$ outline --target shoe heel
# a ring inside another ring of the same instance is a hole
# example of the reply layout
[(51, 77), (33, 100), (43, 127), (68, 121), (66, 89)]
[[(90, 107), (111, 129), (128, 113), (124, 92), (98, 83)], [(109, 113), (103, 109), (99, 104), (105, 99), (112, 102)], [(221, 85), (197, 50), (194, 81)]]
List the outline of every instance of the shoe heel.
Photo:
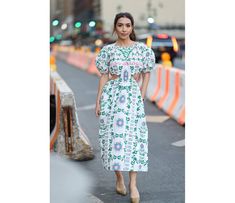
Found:
[(139, 203), (140, 202), (140, 198), (131, 198), (131, 203)]
[(116, 192), (119, 194), (124, 196), (128, 194), (127, 193), (126, 189), (121, 190), (117, 189), (116, 188)]

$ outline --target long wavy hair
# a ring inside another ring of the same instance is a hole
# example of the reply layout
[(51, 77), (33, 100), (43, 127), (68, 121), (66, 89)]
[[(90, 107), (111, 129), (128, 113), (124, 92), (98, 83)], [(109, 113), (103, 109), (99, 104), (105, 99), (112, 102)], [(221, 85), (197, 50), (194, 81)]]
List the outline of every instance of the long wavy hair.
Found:
[(117, 22), (120, 18), (125, 17), (129, 19), (130, 19), (131, 23), (133, 28), (131, 33), (129, 37), (130, 37), (131, 40), (136, 41), (136, 37), (134, 29), (134, 19), (132, 15), (130, 13), (126, 12), (122, 12), (117, 14), (116, 15), (114, 21), (113, 34), (115, 31)]

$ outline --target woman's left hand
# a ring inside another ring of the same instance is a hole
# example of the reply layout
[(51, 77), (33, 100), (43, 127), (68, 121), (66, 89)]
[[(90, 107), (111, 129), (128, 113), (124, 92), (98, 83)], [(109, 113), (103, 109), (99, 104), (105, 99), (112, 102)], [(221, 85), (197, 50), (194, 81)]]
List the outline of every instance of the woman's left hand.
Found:
[(133, 76), (136, 81), (138, 82), (140, 79), (140, 74), (139, 73), (135, 73), (137, 74), (133, 74), (135, 75)]

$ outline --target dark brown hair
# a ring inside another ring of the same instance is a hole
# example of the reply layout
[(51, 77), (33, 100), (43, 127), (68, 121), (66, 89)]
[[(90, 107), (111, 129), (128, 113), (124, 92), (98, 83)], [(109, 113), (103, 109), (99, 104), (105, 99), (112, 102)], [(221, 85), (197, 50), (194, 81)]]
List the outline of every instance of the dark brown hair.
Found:
[(133, 29), (132, 28), (132, 33), (130, 35), (130, 39), (134, 41), (136, 41), (136, 37), (134, 29), (134, 19), (132, 15), (130, 13), (126, 12), (122, 12), (117, 14), (116, 15), (114, 21), (113, 34), (115, 31), (116, 26), (118, 19), (119, 19), (123, 17), (125, 17), (129, 19), (130, 19)]

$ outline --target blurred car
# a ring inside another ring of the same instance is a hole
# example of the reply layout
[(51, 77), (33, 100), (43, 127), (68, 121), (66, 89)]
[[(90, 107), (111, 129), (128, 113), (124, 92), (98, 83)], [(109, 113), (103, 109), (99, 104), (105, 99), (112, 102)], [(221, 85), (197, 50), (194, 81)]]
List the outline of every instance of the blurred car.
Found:
[(177, 41), (175, 37), (167, 34), (143, 34), (145, 35), (141, 35), (137, 36), (137, 40), (144, 43), (154, 51), (156, 59), (156, 63), (158, 63), (162, 60), (161, 59), (162, 54), (167, 53), (170, 55), (170, 60), (173, 62), (179, 51), (179, 46)]

